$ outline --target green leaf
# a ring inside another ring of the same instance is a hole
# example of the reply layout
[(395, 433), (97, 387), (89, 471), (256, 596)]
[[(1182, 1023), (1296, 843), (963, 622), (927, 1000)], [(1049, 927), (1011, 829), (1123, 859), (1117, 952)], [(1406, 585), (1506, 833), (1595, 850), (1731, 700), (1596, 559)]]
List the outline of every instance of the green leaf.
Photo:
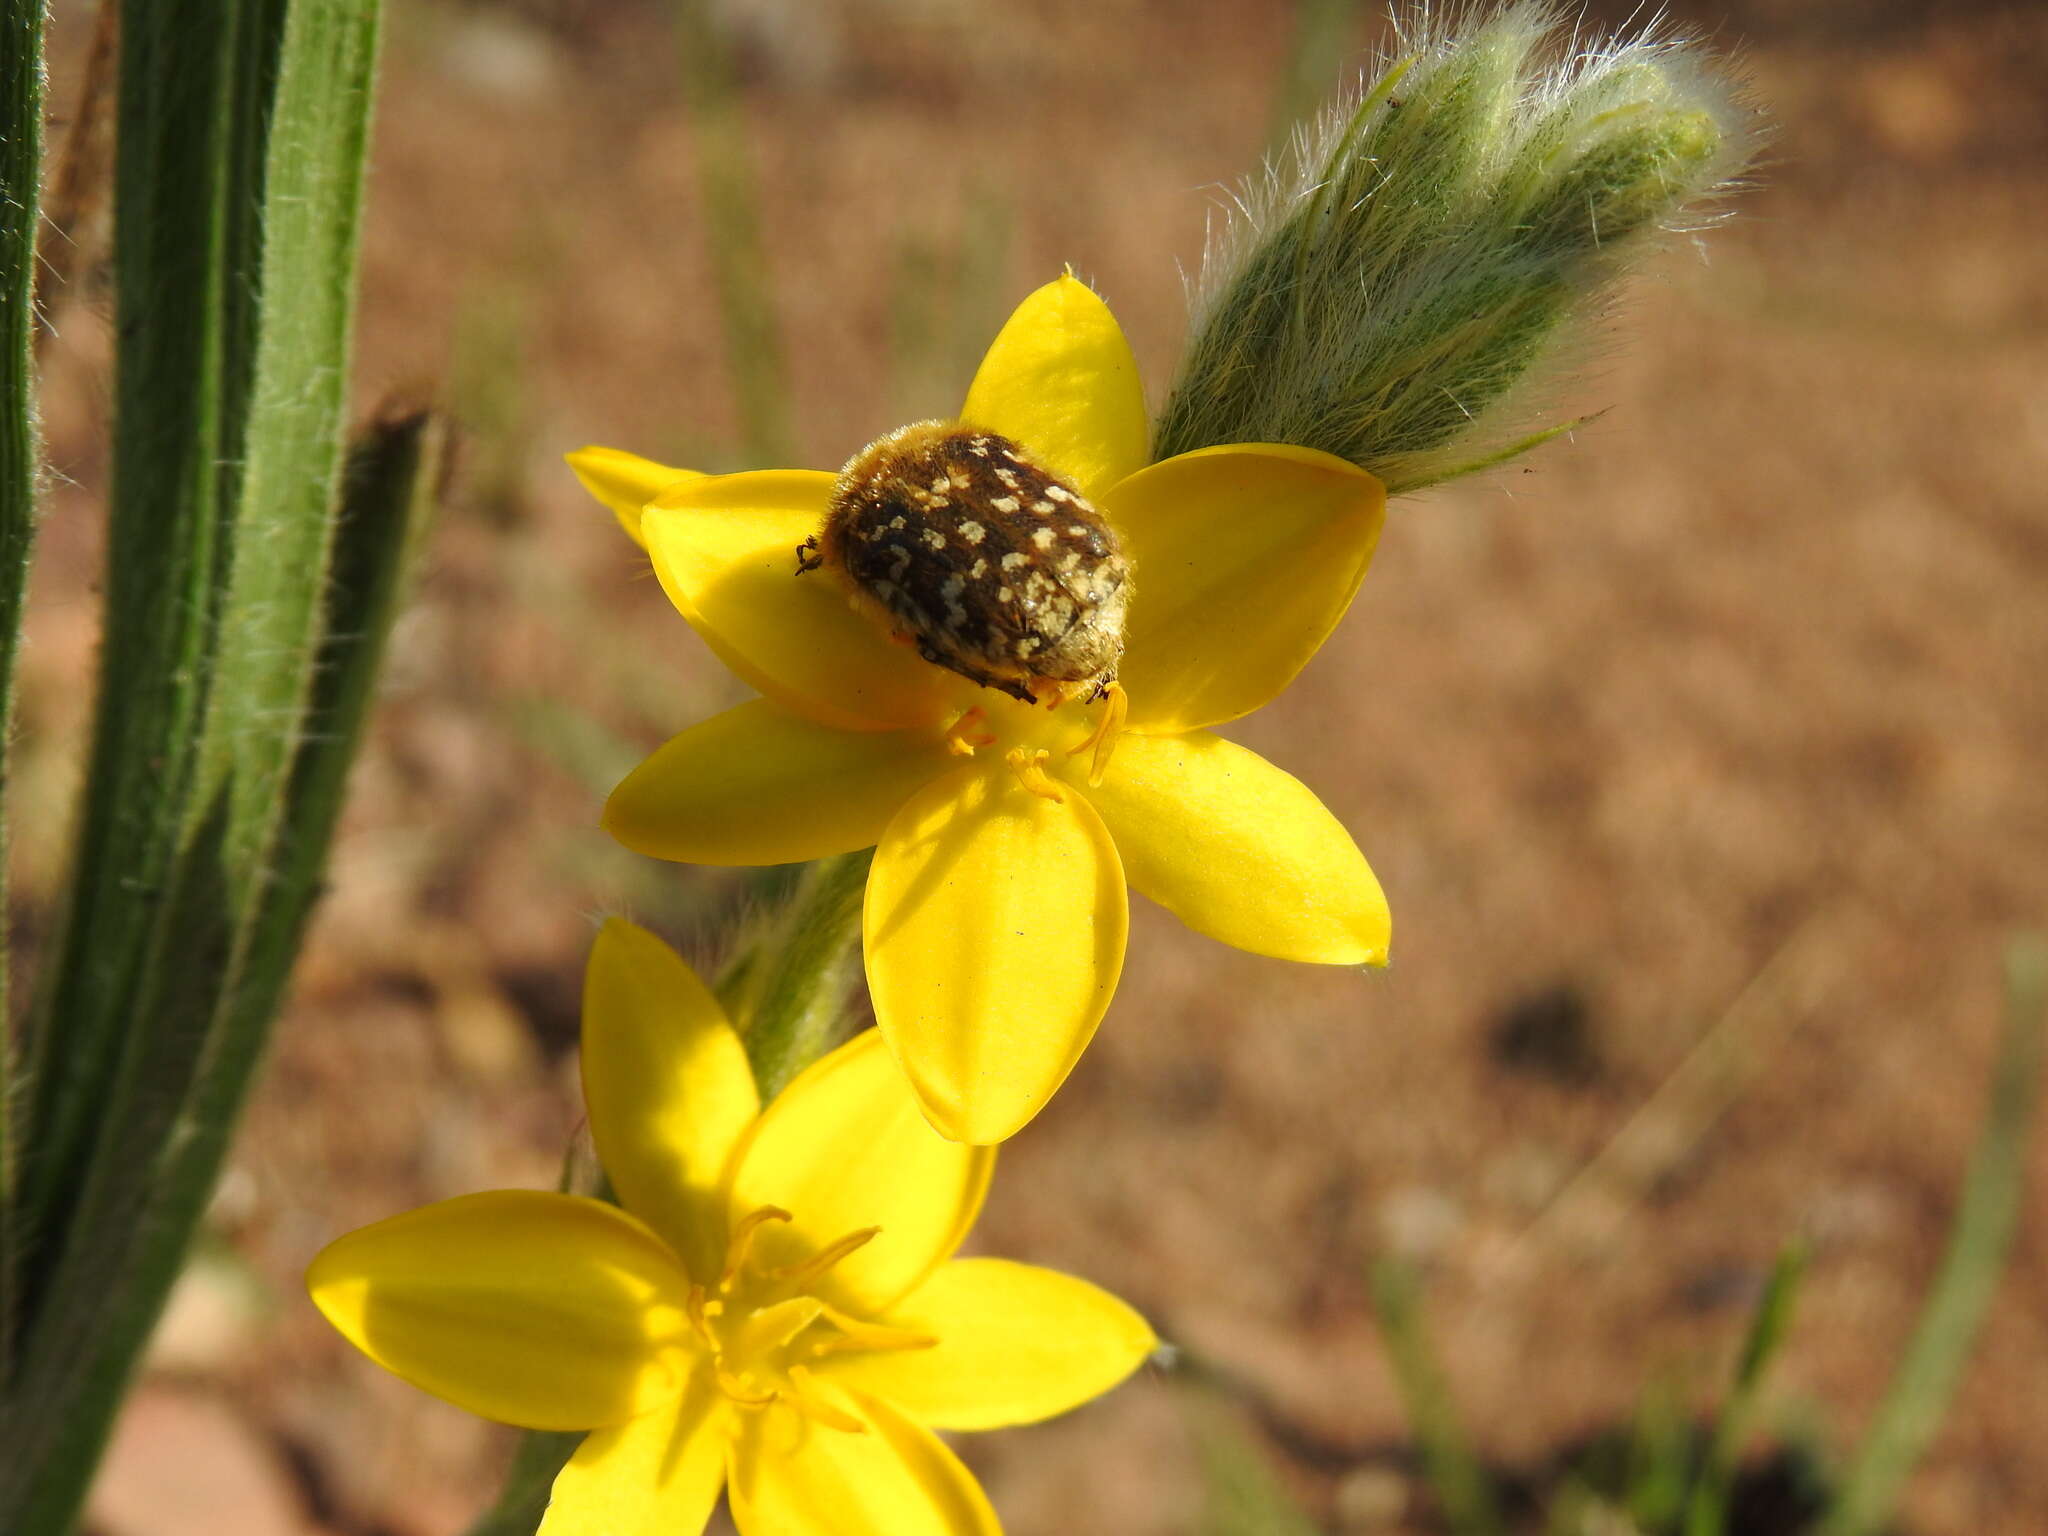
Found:
[(1468, 1441), (1428, 1339), (1421, 1313), (1419, 1281), (1408, 1265), (1388, 1258), (1375, 1265), (1370, 1278), (1374, 1310), (1413, 1435), (1420, 1445), (1428, 1478), (1454, 1536), (1497, 1536), (1505, 1529), (1491, 1482)]
[[(19, 645), (29, 557), (35, 531), (39, 469), (33, 350), (36, 251), (40, 202), (44, 68), (42, 54), (43, 0), (7, 0), (0, 7), (0, 807), (7, 787), (7, 750), (12, 738), (15, 664)], [(14, 1289), (20, 1236), (14, 1209), (17, 1182), (15, 1104), (20, 1097), (7, 1004), (7, 953), (0, 943), (0, 1383), (4, 1383), (17, 1302)], [(5, 911), (6, 819), (0, 815), (0, 913)]]
[(1992, 1082), (1989, 1112), (1971, 1166), (1944, 1260), (1910, 1343), (1822, 1530), (1822, 1536), (1872, 1536), (1887, 1525), (1899, 1494), (1945, 1414), (1999, 1280), (2023, 1201), (2030, 1134), (2040, 1097), (2044, 1037), (2048, 1029), (2048, 943), (2028, 937), (2009, 950), (2007, 1019)]
[(374, 0), (128, 0), (122, 16), (115, 224), (115, 465), (100, 698), (64, 925), (36, 1017), (32, 1163), (21, 1190), (38, 1247), (25, 1267), (17, 1377), (0, 1414), (0, 1527), (14, 1536), (52, 1536), (69, 1528), (121, 1393), (203, 1210), (314, 890), (353, 729), (339, 722), (362, 705), (381, 627), (366, 627), (364, 574), (404, 548), (384, 535), (376, 559), (332, 562), (356, 243), (377, 28)]
[(1794, 1243), (1781, 1253), (1753, 1317), (1739, 1357), (1733, 1388), (1715, 1423), (1703, 1467), (1693, 1486), (1684, 1521), (1685, 1536), (1714, 1536), (1725, 1529), (1729, 1498), (1765, 1371), (1781, 1345), (1793, 1311), (1806, 1260), (1804, 1245)]

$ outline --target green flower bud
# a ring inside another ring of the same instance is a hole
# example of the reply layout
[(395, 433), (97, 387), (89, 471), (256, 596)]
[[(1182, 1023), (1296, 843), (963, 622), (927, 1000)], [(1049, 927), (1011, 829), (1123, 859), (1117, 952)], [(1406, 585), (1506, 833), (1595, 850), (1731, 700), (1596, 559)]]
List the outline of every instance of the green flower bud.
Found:
[(1479, 22), (1417, 23), (1363, 94), (1298, 135), (1290, 153), (1242, 191), (1204, 263), (1193, 339), (1155, 433), (1157, 457), (1230, 441), (1280, 441), (1318, 448), (1359, 463), (1398, 494), (1503, 461), (1574, 424), (1530, 430), (1531, 384), (1554, 376), (1558, 357), (1575, 357), (1610, 288), (1660, 233), (1699, 225), (1702, 207), (1731, 187), (1755, 144), (1752, 116), (1697, 46), (1655, 33), (1585, 47), (1547, 0), (1518, 0)]

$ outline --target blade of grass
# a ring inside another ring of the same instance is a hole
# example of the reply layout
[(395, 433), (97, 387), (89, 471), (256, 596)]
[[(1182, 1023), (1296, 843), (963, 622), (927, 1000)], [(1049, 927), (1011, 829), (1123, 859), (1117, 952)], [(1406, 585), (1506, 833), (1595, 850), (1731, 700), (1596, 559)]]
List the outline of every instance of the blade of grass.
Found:
[(715, 286), (747, 461), (759, 467), (791, 462), (793, 450), (783, 356), (775, 315), (753, 178), (750, 144), (739, 107), (726, 45), (704, 0), (677, 0), (675, 13), (689, 116)]
[(2048, 943), (2031, 936), (2012, 945), (2007, 958), (2007, 1018), (1992, 1081), (1990, 1106), (1967, 1178), (1946, 1254), (1913, 1336), (1821, 1531), (1822, 1536), (1872, 1536), (1887, 1524), (1902, 1489), (1945, 1414), (1999, 1280), (2021, 1208), (2030, 1133), (2040, 1099), (2045, 1018), (2048, 1014)]
[[(35, 275), (41, 180), (44, 0), (7, 0), (0, 7), (0, 808), (5, 808), (7, 753), (12, 736), (15, 664), (19, 646), (29, 558), (35, 532), (40, 465), (34, 386)], [(6, 1380), (16, 1308), (15, 1282), (20, 1234), (15, 1223), (16, 1155), (15, 1104), (19, 1095), (9, 1010), (6, 945), (0, 941), (0, 1385)], [(6, 819), (0, 814), (0, 914), (6, 906)]]
[(1374, 1311), (1412, 1432), (1420, 1446), (1428, 1478), (1454, 1536), (1500, 1536), (1504, 1526), (1491, 1483), (1465, 1435), (1449, 1391), (1430, 1346), (1421, 1312), (1419, 1283), (1411, 1267), (1390, 1258), (1375, 1264), (1370, 1277)]
[(1686, 1536), (1712, 1536), (1726, 1529), (1729, 1498), (1765, 1372), (1783, 1342), (1796, 1302), (1806, 1260), (1804, 1246), (1794, 1242), (1781, 1253), (1754, 1314), (1740, 1354), (1732, 1390), (1715, 1423), (1704, 1464), (1692, 1487), (1683, 1528)]
[(1221, 1410), (1197, 1412), (1194, 1428), (1204, 1490), (1204, 1505), (1199, 1529), (1203, 1536), (1317, 1536), (1317, 1527), (1286, 1492), (1254, 1437), (1243, 1426)]

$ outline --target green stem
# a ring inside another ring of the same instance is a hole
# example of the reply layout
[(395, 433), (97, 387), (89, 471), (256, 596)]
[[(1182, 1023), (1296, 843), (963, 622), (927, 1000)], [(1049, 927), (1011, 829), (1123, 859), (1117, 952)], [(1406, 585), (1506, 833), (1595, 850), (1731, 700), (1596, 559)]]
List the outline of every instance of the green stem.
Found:
[[(0, 7), (0, 809), (4, 809), (14, 710), (14, 682), (29, 561), (36, 521), (39, 462), (33, 351), (35, 268), (41, 181), (44, 0), (7, 0)], [(13, 1119), (17, 1091), (12, 1030), (8, 1027), (6, 943), (0, 940), (0, 1384), (5, 1382), (17, 1307), (15, 1288), (20, 1234), (14, 1221), (17, 1145)], [(0, 813), (0, 916), (6, 911), (6, 817)]]
[(738, 1023), (764, 1101), (778, 1094), (798, 1073), (845, 1038), (848, 997), (858, 976), (863, 900), (872, 850), (822, 859), (806, 867), (790, 899), (777, 915), (770, 935), (752, 951), (748, 969), (747, 1000)]

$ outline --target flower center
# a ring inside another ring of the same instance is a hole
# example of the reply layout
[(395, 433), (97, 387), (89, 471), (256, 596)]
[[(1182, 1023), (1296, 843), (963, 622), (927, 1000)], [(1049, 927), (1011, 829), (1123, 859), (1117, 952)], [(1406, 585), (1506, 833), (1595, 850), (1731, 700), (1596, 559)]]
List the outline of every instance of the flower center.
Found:
[(821, 1393), (812, 1375), (816, 1361), (835, 1353), (926, 1348), (937, 1342), (930, 1336), (853, 1318), (811, 1293), (811, 1288), (835, 1266), (877, 1236), (880, 1228), (857, 1229), (793, 1265), (763, 1266), (750, 1257), (755, 1236), (765, 1223), (793, 1219), (784, 1209), (766, 1205), (748, 1214), (733, 1229), (721, 1275), (714, 1286), (692, 1285), (686, 1301), (692, 1328), (708, 1354), (717, 1385), (727, 1397), (744, 1408), (762, 1409), (781, 1402), (819, 1423), (857, 1433), (865, 1427)]
[(1100, 784), (1128, 714), (1128, 700), (1120, 684), (1107, 684), (1092, 724), (1086, 715), (1053, 721), (1044, 713), (1001, 703), (971, 706), (955, 717), (942, 734), (947, 752), (959, 756), (975, 756), (983, 748), (1000, 748), (1003, 760), (1028, 792), (1057, 802), (1063, 799), (1057, 776), (1066, 760), (1085, 756), (1085, 775), (1088, 785)]

